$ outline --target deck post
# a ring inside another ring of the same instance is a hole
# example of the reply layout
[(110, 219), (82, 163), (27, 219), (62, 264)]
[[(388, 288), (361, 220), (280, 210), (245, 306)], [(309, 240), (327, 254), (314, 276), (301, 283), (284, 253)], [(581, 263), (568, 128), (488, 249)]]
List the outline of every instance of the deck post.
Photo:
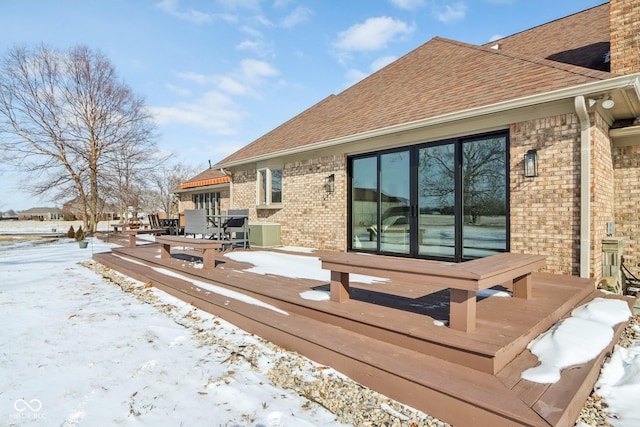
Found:
[(170, 251), (170, 245), (168, 244), (161, 244), (161, 259), (167, 259), (171, 258)]
[(203, 252), (203, 269), (215, 269), (215, 257), (216, 253), (215, 249), (204, 249)]
[(450, 291), (450, 307), (449, 326), (453, 329), (468, 332), (475, 330), (476, 324), (476, 292), (466, 290), (451, 288)]
[(525, 275), (518, 277), (513, 280), (513, 297), (517, 298), (528, 299), (532, 298), (532, 287), (531, 274), (525, 274)]
[(134, 248), (136, 247), (137, 239), (136, 240), (136, 235), (135, 233), (131, 233), (130, 235), (129, 233), (129, 247)]
[(350, 297), (349, 288), (349, 273), (345, 273), (337, 271), (331, 271), (330, 293), (330, 297), (331, 301), (338, 302), (342, 303), (348, 301)]

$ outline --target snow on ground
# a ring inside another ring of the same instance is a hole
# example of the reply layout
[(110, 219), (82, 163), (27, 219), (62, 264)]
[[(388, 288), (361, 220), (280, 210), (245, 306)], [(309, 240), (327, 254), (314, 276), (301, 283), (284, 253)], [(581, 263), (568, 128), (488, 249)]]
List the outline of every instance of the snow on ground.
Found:
[(590, 302), (573, 310), (571, 317), (562, 320), (531, 342), (528, 346), (532, 353), (538, 357), (541, 365), (525, 370), (522, 374), (522, 378), (531, 381), (541, 383), (555, 383), (561, 379), (561, 370), (588, 362), (598, 356), (612, 340), (614, 334), (613, 327), (619, 323), (626, 321), (632, 316), (628, 305), (625, 301), (614, 299), (597, 298)]
[[(247, 271), (258, 274), (267, 274), (286, 275), (287, 277), (305, 279), (317, 280), (326, 282), (330, 282), (330, 271), (321, 269), (321, 263), (320, 258), (316, 257), (283, 253), (271, 251), (257, 251), (245, 252), (237, 251), (224, 255), (236, 261), (254, 264), (254, 267), (248, 269)], [(379, 282), (386, 282), (388, 279), (365, 275), (351, 274), (350, 280), (356, 282), (368, 284)], [(282, 265), (287, 265), (286, 271), (282, 270)]]
[[(196, 309), (155, 289), (147, 289), (166, 306), (176, 307), (186, 318), (195, 319), (202, 330), (211, 329), (225, 338), (225, 345), (203, 345), (176, 319), (104, 282), (97, 274), (76, 263), (90, 258), (93, 252), (109, 251), (109, 245), (92, 238), (88, 249), (81, 249), (71, 239), (43, 240), (6, 239), (0, 243), (0, 318), (4, 320), (0, 333), (0, 420), (12, 426), (43, 425), (67, 426), (84, 425), (162, 426), (186, 425), (281, 426), (340, 426), (331, 412), (317, 405), (309, 411), (309, 402), (294, 393), (272, 386), (266, 375), (274, 350), (258, 339), (221, 320)], [(571, 318), (560, 322), (529, 345), (542, 363), (523, 375), (542, 382), (555, 382), (561, 370), (594, 357), (594, 344), (605, 345), (611, 338), (611, 327), (631, 316), (625, 304), (599, 299), (574, 311)], [(608, 420), (613, 426), (627, 427), (640, 425), (637, 397), (640, 392), (640, 339), (627, 349), (617, 346), (610, 360), (605, 365), (596, 386), (597, 393), (604, 398), (615, 417)], [(253, 272), (328, 280), (316, 258), (282, 253), (256, 252), (226, 254), (236, 260), (253, 263)], [(243, 351), (248, 345), (260, 348), (247, 365)], [(28, 224), (28, 232), (46, 232), (49, 224), (32, 225)], [(383, 279), (364, 276), (360, 279), (366, 283)], [(0, 234), (6, 234), (7, 224), (0, 222)], [(15, 226), (10, 231), (16, 233), (25, 231)], [(323, 301), (327, 296), (308, 294)], [(214, 286), (207, 291), (220, 292)]]
[(0, 317), (4, 326), (0, 329), (0, 426), (100, 426), (104, 425), (139, 426), (342, 426), (331, 412), (291, 392), (272, 386), (266, 375), (274, 350), (266, 345), (259, 354), (243, 355), (249, 346), (263, 346), (259, 340), (223, 321), (191, 307), (155, 289), (151, 289), (163, 302), (177, 307), (186, 315), (199, 318), (200, 327), (215, 330), (217, 336), (225, 336), (225, 346), (205, 346), (192, 336), (191, 331), (148, 304), (144, 304), (115, 286), (105, 283), (99, 275), (76, 263), (90, 258), (93, 252), (110, 250), (105, 243), (92, 238), (88, 249), (80, 249), (74, 240), (62, 239), (56, 242), (14, 241), (0, 245)]

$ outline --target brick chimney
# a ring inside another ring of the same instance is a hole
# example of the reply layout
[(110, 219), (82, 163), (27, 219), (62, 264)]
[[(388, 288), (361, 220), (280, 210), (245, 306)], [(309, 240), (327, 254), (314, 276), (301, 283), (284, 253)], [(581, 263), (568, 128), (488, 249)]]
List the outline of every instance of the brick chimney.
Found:
[(640, 0), (610, 0), (610, 68), (612, 74), (619, 75), (626, 75), (640, 72)]

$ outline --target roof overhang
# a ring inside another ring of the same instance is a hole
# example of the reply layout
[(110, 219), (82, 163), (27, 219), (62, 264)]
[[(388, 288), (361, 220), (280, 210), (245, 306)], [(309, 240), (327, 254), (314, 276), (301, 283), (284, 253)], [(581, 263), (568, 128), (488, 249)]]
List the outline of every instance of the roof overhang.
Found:
[(611, 121), (620, 118), (640, 117), (640, 73), (638, 73), (570, 87), (502, 102), (480, 107), (476, 107), (428, 118), (328, 140), (318, 142), (301, 147), (275, 152), (235, 161), (217, 164), (215, 168), (231, 168), (252, 163), (266, 161), (273, 158), (297, 155), (306, 152), (327, 149), (341, 145), (372, 138), (376, 138), (451, 123), (467, 120), (484, 116), (506, 113), (510, 111), (535, 107), (545, 104), (570, 101), (573, 105), (573, 99), (577, 96), (583, 96), (587, 98), (598, 99), (608, 95), (614, 100), (616, 106), (610, 110), (604, 110)]
[(189, 193), (229, 187), (230, 183), (230, 177), (226, 176), (222, 177), (202, 179), (200, 180), (181, 183), (179, 187), (173, 190), (174, 194), (189, 192)]
[(223, 183), (211, 185), (196, 186), (184, 188), (177, 188), (172, 191), (173, 194), (192, 193), (208, 192), (213, 191), (218, 191), (224, 189), (228, 189), (231, 185), (227, 182)]

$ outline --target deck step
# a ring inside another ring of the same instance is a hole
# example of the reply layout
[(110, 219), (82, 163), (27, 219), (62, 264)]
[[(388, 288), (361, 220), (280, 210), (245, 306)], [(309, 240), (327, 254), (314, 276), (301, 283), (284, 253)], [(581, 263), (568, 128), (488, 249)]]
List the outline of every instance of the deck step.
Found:
[[(216, 269), (204, 270), (194, 268), (189, 254), (176, 255), (171, 259), (160, 259), (158, 244), (136, 248), (119, 248), (110, 253), (94, 255), (94, 259), (118, 271), (142, 281), (150, 281), (164, 291), (283, 347), (300, 353), (318, 362), (332, 367), (360, 383), (386, 395), (455, 425), (494, 426), (511, 425), (571, 427), (598, 377), (600, 367), (609, 350), (604, 350), (597, 359), (579, 367), (563, 371), (561, 381), (553, 385), (540, 385), (520, 380), (520, 372), (539, 363), (525, 347), (530, 340), (570, 313), (571, 309), (601, 295), (593, 292), (592, 281), (543, 273), (536, 274), (533, 301), (502, 298), (489, 298), (478, 305), (479, 330), (468, 334), (432, 325), (432, 319), (424, 313), (406, 311), (406, 307), (369, 300), (352, 300), (341, 305), (300, 299), (301, 291), (322, 288), (322, 283), (317, 281), (247, 273), (245, 264), (220, 258)], [(200, 281), (239, 292), (285, 311), (286, 315), (201, 289), (189, 280)], [(358, 292), (380, 298), (380, 289), (368, 289), (364, 285)], [(185, 280), (163, 274), (159, 267), (184, 275)], [(428, 342), (451, 348), (451, 353), (441, 353)], [(624, 324), (616, 328), (616, 340), (622, 332)], [(487, 366), (477, 364), (478, 359), (489, 361)]]
[(549, 426), (544, 420), (492, 375), (462, 366), (382, 341), (376, 340), (336, 326), (293, 313), (286, 316), (271, 310), (239, 301), (231, 301), (226, 297), (199, 288), (190, 282), (162, 274), (148, 267), (132, 263), (109, 254), (97, 254), (93, 257), (100, 263), (141, 280), (150, 280), (154, 286), (199, 308), (217, 315), (246, 330), (293, 351), (312, 357), (315, 361), (330, 366), (364, 385), (416, 408), (429, 408), (429, 414), (457, 425), (494, 426), (504, 425)]
[[(573, 425), (599, 376), (601, 367), (605, 359), (610, 353), (622, 334), (626, 326), (626, 321), (614, 326), (614, 336), (609, 345), (599, 355), (591, 361), (574, 368), (564, 369), (561, 374), (561, 381), (553, 384), (544, 384), (534, 383), (520, 378), (520, 373), (525, 370), (538, 364), (537, 357), (527, 350), (518, 355), (508, 366), (495, 376), (514, 392), (521, 400), (529, 405), (553, 426), (564, 425)], [(589, 302), (598, 297), (603, 297), (602, 292), (594, 291), (575, 304), (572, 308), (580, 306)], [(627, 302), (632, 306), (632, 299)], [(609, 296), (613, 298), (620, 298), (615, 296)]]

